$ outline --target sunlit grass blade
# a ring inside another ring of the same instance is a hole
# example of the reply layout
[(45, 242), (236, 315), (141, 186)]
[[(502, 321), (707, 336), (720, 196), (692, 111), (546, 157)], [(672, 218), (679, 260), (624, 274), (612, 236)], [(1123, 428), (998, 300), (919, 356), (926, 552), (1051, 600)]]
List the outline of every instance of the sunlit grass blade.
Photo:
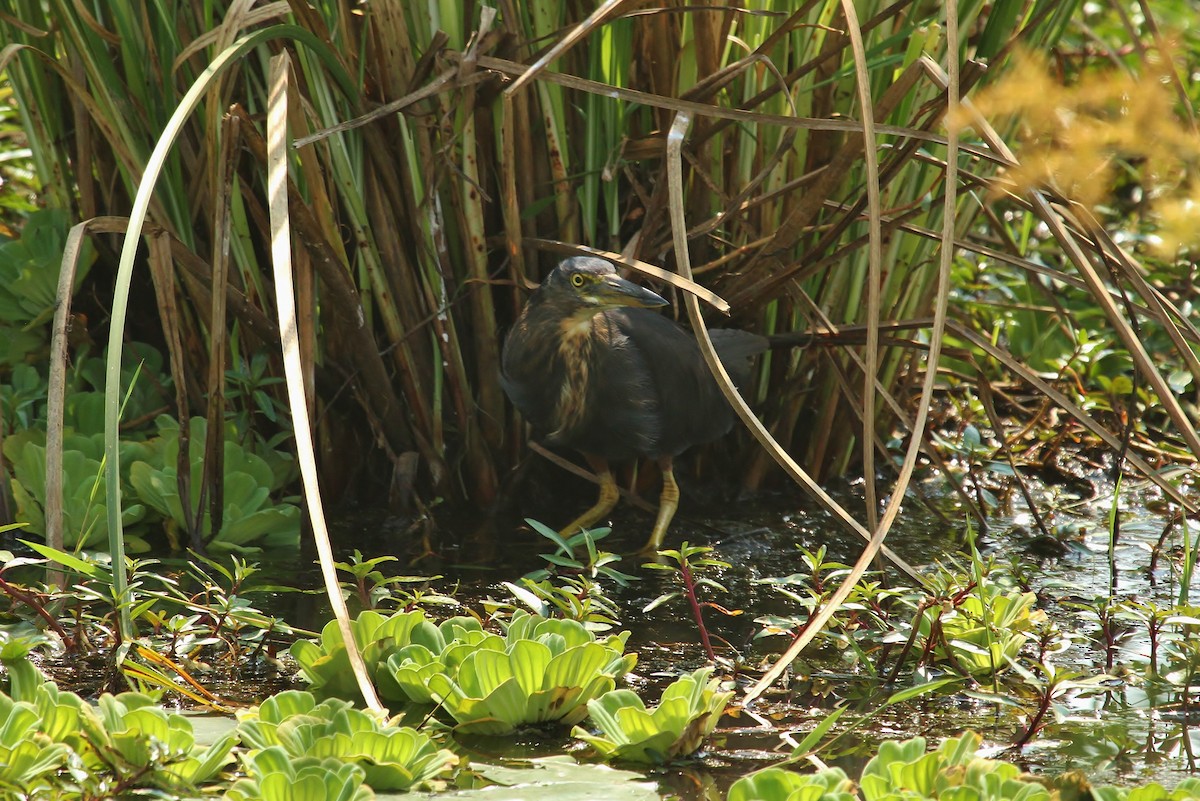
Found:
[(272, 59), (267, 132), (268, 155), (269, 201), (272, 236), (272, 259), (287, 384), (298, 457), (307, 506), (326, 587), (360, 691), (369, 708), (382, 714), (384, 709), (376, 693), (353, 635), (348, 609), (339, 584), (322, 503), (300, 351), (291, 257), (291, 231), (288, 214), (288, 163), (287, 90), (291, 61), (286, 51)]

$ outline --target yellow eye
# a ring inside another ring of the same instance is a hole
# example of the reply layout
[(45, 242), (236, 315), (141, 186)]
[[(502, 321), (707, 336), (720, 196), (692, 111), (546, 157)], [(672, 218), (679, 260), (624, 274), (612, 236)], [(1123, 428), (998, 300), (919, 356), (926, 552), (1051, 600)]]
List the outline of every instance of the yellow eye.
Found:
[(571, 276), (571, 282), (574, 287), (579, 288), (583, 286), (585, 282), (585, 278), (582, 274), (576, 273)]

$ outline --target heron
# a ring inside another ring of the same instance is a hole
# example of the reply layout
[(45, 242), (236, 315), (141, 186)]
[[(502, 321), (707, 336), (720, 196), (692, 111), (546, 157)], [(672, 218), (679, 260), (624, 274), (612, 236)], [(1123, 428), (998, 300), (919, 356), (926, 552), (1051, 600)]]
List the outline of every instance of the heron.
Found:
[[(680, 491), (673, 472), (673, 458), (690, 448), (716, 439), (729, 431), (737, 418), (707, 366), (692, 335), (654, 309), (669, 305), (660, 295), (621, 277), (612, 262), (594, 257), (572, 257), (556, 266), (532, 295), (503, 343), (501, 382), (505, 392), (538, 437), (548, 445), (579, 451), (599, 478), (599, 495), (596, 503), (561, 530), (564, 536), (591, 527), (615, 507), (619, 495), (610, 464), (640, 458), (655, 459), (663, 475), (656, 521), (643, 552), (652, 553), (660, 548), (679, 503)], [(747, 384), (754, 356), (766, 350), (769, 341), (750, 332), (718, 328), (709, 332), (719, 357), (737, 386)]]

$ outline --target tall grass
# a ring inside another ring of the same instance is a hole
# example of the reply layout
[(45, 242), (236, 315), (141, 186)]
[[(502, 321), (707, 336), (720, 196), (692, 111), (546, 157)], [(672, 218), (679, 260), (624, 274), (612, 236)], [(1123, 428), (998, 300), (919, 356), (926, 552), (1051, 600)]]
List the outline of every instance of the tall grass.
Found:
[[(885, 440), (912, 430), (906, 391), (919, 376), (919, 352), (888, 339), (869, 360), (837, 330), (929, 318), (938, 298), (938, 233), (948, 225), (956, 243), (1031, 265), (990, 206), (983, 182), (1011, 158), (980, 138), (965, 139), (947, 222), (946, 86), (931, 64), (958, 64), (961, 95), (1002, 73), (1015, 46), (1046, 49), (1061, 35), (1076, 5), (1045, 0), (958, 3), (962, 45), (948, 54), (938, 7), (910, 2), (858, 1), (859, 66), (842, 2), (762, 0), (748, 6), (619, 6), (513, 94), (503, 89), (593, 10), (591, 5), (501, 0), (493, 10), (476, 4), (170, 0), (141, 4), (0, 0), (7, 46), (1, 55), (49, 204), (72, 208), (79, 218), (128, 214), (155, 144), (188, 86), (239, 36), (276, 26), (277, 35), (249, 50), (211, 85), (177, 133), (146, 213), (167, 239), (177, 280), (159, 288), (179, 301), (180, 313), (162, 321), (179, 387), (179, 416), (208, 413), (207, 399), (221, 398), (222, 366), (278, 344), (272, 322), (264, 124), (269, 58), (283, 46), (291, 50), (297, 75), (288, 119), (299, 145), (291, 152), (290, 191), (303, 347), (307, 349), (322, 474), (335, 498), (385, 486), (403, 496), (494, 502), (503, 476), (522, 457), (523, 426), (503, 398), (497, 378), (500, 334), (557, 255), (546, 241), (581, 242), (668, 267), (673, 263), (665, 136), (676, 111), (689, 111), (695, 120), (682, 151), (687, 240), (696, 277), (731, 303), (734, 324), (774, 334), (816, 329), (819, 347), (772, 352), (754, 394), (765, 425), (798, 462), (821, 478), (862, 463), (892, 464)], [(1053, 230), (1083, 243), (1083, 259), (1102, 264), (1120, 258), (1072, 218)], [(743, 481), (753, 489), (773, 472), (769, 455), (747, 447)], [(1016, 214), (1059, 214), (1018, 197), (1006, 201)], [(139, 269), (133, 280), (165, 282), (162, 272)], [(875, 135), (865, 146), (863, 116), (873, 118)], [(211, 327), (212, 314), (228, 314), (225, 332)]]

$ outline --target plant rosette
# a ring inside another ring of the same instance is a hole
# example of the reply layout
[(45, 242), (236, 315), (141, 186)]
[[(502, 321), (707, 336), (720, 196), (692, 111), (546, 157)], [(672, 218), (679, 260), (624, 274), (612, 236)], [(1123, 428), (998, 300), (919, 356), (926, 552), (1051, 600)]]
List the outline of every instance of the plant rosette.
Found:
[[(213, 780), (225, 765), (232, 760), (231, 753), (238, 740), (231, 732), (206, 747), (196, 744), (191, 722), (184, 716), (164, 709), (156, 698), (136, 692), (100, 696), (95, 707), (84, 705), (80, 707), (79, 723), (83, 738), (68, 738), (82, 758), (86, 769), (96, 774), (117, 765), (134, 774), (148, 774), (144, 786), (196, 786)], [(73, 704), (69, 704), (58, 712), (71, 712)], [(64, 694), (56, 693), (60, 705)]]
[(22, 789), (29, 792), (48, 789), (49, 783), (45, 777), (56, 772), (66, 763), (70, 752), (66, 745), (59, 743), (47, 743), (45, 737), (40, 735), (41, 718), (34, 704), (14, 700), (0, 692), (0, 720), (4, 721), (0, 728), (0, 787)]
[(391, 725), (368, 712), (354, 708), (349, 701), (330, 699), (318, 703), (312, 693), (292, 690), (274, 695), (254, 710), (239, 714), (238, 730), (244, 744), (261, 752), (280, 747), (293, 760), (308, 757), (323, 760), (330, 758), (359, 766), (363, 771), (366, 783), (376, 790), (409, 790), (415, 787), (428, 786), (458, 763), (458, 757), (449, 751), (440, 749), (429, 736), (409, 727)]
[(614, 690), (587, 704), (590, 720), (600, 729), (600, 735), (592, 735), (579, 726), (571, 734), (590, 745), (603, 759), (647, 764), (663, 764), (695, 753), (713, 731), (733, 692), (719, 692), (719, 680), (710, 680), (712, 668), (706, 667), (677, 679), (663, 693), (658, 706), (648, 711), (639, 695), (627, 689)]
[(448, 643), (440, 655), (425, 647), (398, 651), (389, 658), (388, 669), (397, 683), (416, 700), (427, 695), (453, 719), (457, 733), (503, 736), (522, 726), (552, 723), (571, 725), (582, 721), (587, 714), (587, 703), (614, 689), (615, 683), (636, 665), (636, 654), (624, 654), (628, 632), (597, 639), (595, 634), (578, 621), (545, 618), (518, 610), (507, 624), (505, 634), (466, 632), (469, 641), (460, 640)]
[[(980, 592), (969, 595), (948, 615), (941, 615), (939, 620), (946, 642), (957, 664), (977, 678), (1004, 670), (1014, 663), (1031, 635), (1046, 619), (1045, 611), (1037, 609), (1037, 597), (1031, 592), (1007, 591), (990, 584)], [(931, 607), (918, 621), (919, 631), (925, 638), (931, 635), (934, 611)]]
[(1140, 787), (1090, 786), (1080, 772), (1069, 772), (1053, 778), (1032, 776), (1011, 763), (976, 756), (982, 740), (978, 734), (971, 732), (945, 741), (931, 753), (923, 737), (881, 743), (877, 754), (868, 762), (857, 785), (839, 768), (828, 768), (807, 775), (776, 766), (764, 769), (736, 781), (727, 793), (727, 801), (961, 801), (1053, 801), (1060, 798), (1093, 798), (1099, 801), (1184, 801), (1200, 797), (1200, 779), (1187, 778), (1171, 791), (1154, 782)]
[[(264, 458), (254, 453), (226, 431), (223, 439), (224, 499), (222, 526), (206, 543), (209, 549), (250, 553), (277, 547), (294, 546), (298, 541), (301, 515), (298, 507), (290, 503), (273, 501), (271, 495), (281, 476)], [(187, 520), (198, 517), (200, 529), (207, 532), (211, 527), (208, 508), (200, 509), (201, 493), (193, 493), (191, 515), (185, 513), (177, 471), (180, 442), (180, 430), (177, 422), (161, 416), (158, 421), (162, 445), (157, 460), (137, 461), (130, 465), (129, 480), (139, 499), (165, 517), (168, 536), (174, 541), (178, 540), (178, 533), (187, 530)], [(203, 487), (204, 456), (207, 428), (205, 418), (193, 418), (189, 423), (190, 487)]]
[[(91, 548), (106, 542), (108, 537), (106, 479), (103, 473), (103, 434), (86, 435), (64, 430), (61, 468), (64, 492), (62, 515), (64, 545), (69, 548)], [(47, 502), (45, 432), (30, 430), (8, 437), (4, 443), (4, 453), (14, 468), (12, 487), (18, 518), (28, 522), (28, 532), (44, 535), (47, 529), (44, 510)], [(128, 502), (122, 508), (122, 525), (126, 527), (125, 541), (129, 552), (146, 552), (151, 546), (133, 530), (148, 514), (144, 503)], [(121, 447), (122, 461), (140, 457), (146, 450), (141, 443), (122, 442)]]
[(365, 772), (358, 765), (331, 758), (293, 757), (280, 745), (242, 755), (242, 763), (247, 776), (236, 781), (226, 792), (224, 798), (228, 801), (324, 801), (331, 798), (340, 801), (372, 801), (376, 796), (365, 782)]
[[(485, 631), (478, 619), (461, 615), (436, 624), (422, 610), (385, 615), (373, 611), (361, 613), (351, 625), (368, 671), (384, 701), (394, 708), (441, 705), (459, 733), (502, 735), (524, 725), (547, 723), (573, 725), (587, 717), (587, 703), (609, 691), (636, 663), (636, 654), (624, 654), (628, 632), (599, 638), (583, 624), (573, 620), (546, 618), (518, 610), (507, 623), (503, 634)], [(319, 640), (295, 642), (290, 651), (317, 698), (360, 699), (342, 637), (334, 620), (323, 628)]]
[(945, 740), (935, 751), (928, 751), (925, 738), (917, 737), (902, 742), (888, 741), (881, 743), (877, 754), (866, 765), (857, 786), (839, 768), (825, 769), (813, 774), (801, 774), (781, 768), (769, 768), (738, 780), (729, 790), (727, 801), (916, 801), (942, 799), (950, 801), (1050, 801), (1054, 797), (1049, 789), (1011, 763), (976, 757), (982, 738), (977, 734), (968, 731), (964, 736)]
[[(467, 616), (454, 617), (437, 624), (420, 609), (386, 615), (373, 610), (363, 611), (350, 625), (369, 675), (383, 700), (394, 709), (408, 704), (431, 705), (436, 703), (426, 687), (427, 675), (454, 667), (487, 636), (478, 620)], [(333, 697), (356, 701), (362, 701), (337, 620), (332, 620), (323, 627), (318, 640), (299, 640), (291, 646), (290, 653), (297, 662), (303, 675), (310, 683), (309, 689), (319, 699)], [(413, 666), (408, 673), (391, 666), (392, 657), (398, 654)]]

